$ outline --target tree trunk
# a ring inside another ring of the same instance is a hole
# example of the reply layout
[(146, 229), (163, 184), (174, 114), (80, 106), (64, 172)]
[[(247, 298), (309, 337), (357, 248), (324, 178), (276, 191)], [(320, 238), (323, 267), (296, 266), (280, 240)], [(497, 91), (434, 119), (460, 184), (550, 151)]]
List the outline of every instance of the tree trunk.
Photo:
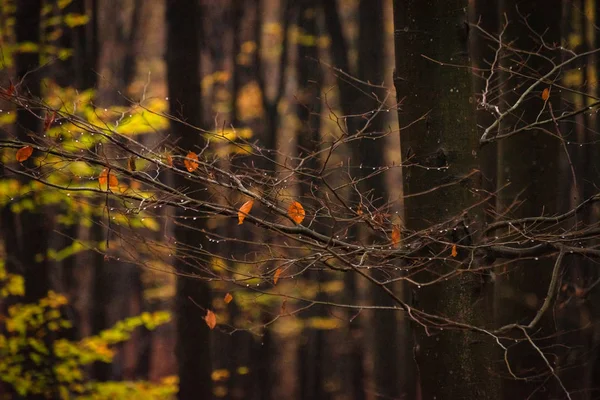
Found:
[[(395, 0), (394, 14), (396, 45), (396, 70), (395, 83), (398, 101), (403, 102), (398, 115), (400, 125), (404, 182), (405, 228), (411, 232), (417, 232), (430, 227), (432, 223), (452, 222), (445, 224), (448, 233), (440, 233), (440, 239), (460, 245), (468, 241), (468, 231), (460, 236), (453, 235), (454, 227), (471, 225), (461, 219), (480, 221), (481, 214), (463, 215), (464, 209), (475, 202), (471, 193), (472, 182), (463, 178), (478, 166), (478, 141), (472, 96), (472, 80), (468, 69), (441, 65), (424, 57), (429, 57), (442, 63), (468, 65), (467, 52), (467, 0), (439, 1), (430, 0), (406, 1)], [(427, 333), (420, 325), (414, 324), (415, 336), (416, 388), (409, 398), (436, 399), (496, 399), (497, 381), (489, 371), (488, 346), (470, 332), (429, 329)], [(472, 274), (462, 274), (429, 286), (410, 286), (406, 292), (412, 292), (412, 306), (428, 312), (471, 324), (481, 325), (485, 319), (484, 302), (477, 302), (482, 288), (480, 279)], [(424, 270), (413, 277), (419, 281), (428, 282), (443, 273), (464, 267), (461, 261), (467, 251), (460, 249), (457, 258), (450, 257), (451, 248), (433, 244), (430, 249), (441, 253), (423, 266)], [(434, 235), (437, 231), (424, 234)]]
[[(184, 119), (187, 124), (173, 124), (171, 128), (174, 135), (179, 141), (177, 145), (185, 151), (192, 151), (198, 146), (202, 147), (204, 140), (199, 132), (189, 126), (202, 126), (201, 87), (200, 77), (201, 9), (197, 0), (172, 0), (167, 2), (166, 16), (167, 26), (167, 70), (168, 88), (171, 114)], [(211, 297), (209, 284), (198, 277), (177, 276), (176, 289), (176, 311), (177, 341), (176, 350), (179, 372), (179, 388), (178, 399), (183, 400), (212, 398), (210, 331), (202, 317), (205, 313), (198, 306), (207, 309), (211, 308)], [(176, 265), (177, 272), (198, 275), (198, 270), (190, 267), (191, 259), (185, 259), (185, 250), (186, 246), (207, 248), (208, 244), (205, 235), (196, 233), (201, 231), (204, 219), (200, 218), (198, 223), (193, 222), (193, 228), (179, 225), (175, 226), (175, 238), (177, 242)], [(204, 193), (179, 174), (175, 178), (175, 187), (188, 187), (192, 193)], [(177, 209), (177, 218), (187, 214), (185, 210)]]
[[(551, 123), (541, 129), (529, 130), (498, 141), (498, 152), (497, 179), (499, 190), (497, 197), (497, 213), (516, 218), (556, 215), (560, 208), (560, 202), (567, 198), (565, 191), (558, 189), (561, 178), (560, 156), (561, 148), (560, 140), (550, 135), (557, 133)], [(504, 25), (506, 16), (509, 24), (503, 39), (516, 49), (538, 52), (539, 56), (527, 57), (525, 69), (511, 57), (501, 58), (501, 112), (512, 105), (526, 89), (553, 66), (541, 55), (561, 61), (559, 53), (550, 51), (542, 47), (531, 30), (543, 35), (547, 43), (560, 43), (562, 1), (558, 0), (547, 1), (542, 9), (532, 2), (505, 0), (500, 3), (500, 24)], [(496, 285), (496, 317), (499, 324), (517, 321), (530, 321), (545, 299), (555, 260), (549, 256), (538, 260), (525, 260), (500, 268)], [(514, 380), (505, 368), (502, 389), (504, 397), (525, 398), (535, 391), (539, 393), (551, 393), (556, 382), (554, 378), (547, 379), (549, 371), (539, 353), (526, 341), (510, 347), (507, 360), (516, 376), (531, 378), (526, 380)], [(550, 118), (549, 106), (558, 114), (560, 99), (560, 90), (552, 90), (548, 105), (544, 106), (544, 100), (540, 97), (527, 99), (515, 114), (503, 120), (500, 125), (500, 133), (508, 132), (515, 128), (534, 122), (543, 111), (543, 119)], [(543, 336), (554, 334), (556, 330), (552, 315), (547, 315), (533, 338), (539, 347), (557, 355), (561, 349), (546, 346), (555, 346), (558, 339)], [(506, 234), (508, 239), (523, 241), (528, 239), (514, 231), (510, 232), (495, 232), (496, 235)], [(548, 86), (544, 83), (538, 91)], [(523, 20), (524, 15), (527, 19), (527, 26)], [(520, 75), (511, 71), (525, 73)]]

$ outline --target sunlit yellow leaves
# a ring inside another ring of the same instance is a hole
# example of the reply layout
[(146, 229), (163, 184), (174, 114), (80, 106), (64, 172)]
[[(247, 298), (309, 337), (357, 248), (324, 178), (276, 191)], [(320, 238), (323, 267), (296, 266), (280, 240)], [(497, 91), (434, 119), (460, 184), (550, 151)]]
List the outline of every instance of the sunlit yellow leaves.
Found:
[(216, 369), (211, 373), (211, 377), (213, 381), (224, 381), (230, 378), (230, 372), (226, 369)]
[(275, 285), (276, 285), (279, 279), (282, 272), (282, 270), (281, 268), (277, 268), (274, 274), (273, 281)]
[(19, 162), (23, 162), (25, 161), (32, 155), (33, 151), (33, 147), (32, 147), (28, 145), (19, 149), (16, 154), (16, 160)]
[(100, 186), (100, 188), (104, 191), (108, 183), (108, 187), (114, 187), (118, 186), (118, 180), (117, 178), (111, 170), (110, 173), (108, 168), (105, 168), (101, 173), (98, 179)]
[(206, 323), (211, 330), (215, 328), (216, 324), (216, 316), (211, 310), (207, 310), (207, 313), (204, 319)]
[(77, 26), (86, 25), (89, 20), (89, 16), (84, 14), (69, 13), (64, 16), (64, 22), (68, 27), (72, 28)]
[(294, 200), (289, 207), (288, 212), (288, 216), (297, 224), (299, 224), (304, 220), (305, 216), (305, 211), (303, 207), (299, 202), (295, 201)]
[(239, 93), (236, 99), (236, 106), (239, 117), (241, 121), (245, 121), (259, 118), (264, 114), (262, 98), (262, 93), (259, 85), (256, 81), (252, 81), (240, 88)]
[(224, 295), (224, 300), (225, 304), (229, 304), (233, 299), (233, 297), (230, 293), (226, 293), (225, 297)]
[(451, 255), (452, 257), (456, 257), (458, 255), (457, 246), (454, 244), (452, 247), (451, 251)]
[(398, 225), (394, 225), (392, 231), (391, 238), (391, 242), (394, 247), (398, 245), (400, 243), (401, 237), (401, 233), (399, 228)]
[(128, 158), (128, 167), (129, 171), (135, 172), (136, 170), (136, 157), (134, 156), (132, 156)]
[(550, 96), (550, 92), (549, 88), (545, 88), (542, 92), (541, 96), (542, 100), (546, 101), (548, 100)]
[(186, 159), (184, 160), (184, 164), (188, 172), (192, 172), (196, 170), (199, 166), (197, 154), (193, 152), (189, 152), (186, 156)]
[(238, 212), (238, 225), (242, 224), (245, 218), (250, 212), (252, 208), (254, 202), (253, 200), (249, 200), (243, 204), (240, 208)]

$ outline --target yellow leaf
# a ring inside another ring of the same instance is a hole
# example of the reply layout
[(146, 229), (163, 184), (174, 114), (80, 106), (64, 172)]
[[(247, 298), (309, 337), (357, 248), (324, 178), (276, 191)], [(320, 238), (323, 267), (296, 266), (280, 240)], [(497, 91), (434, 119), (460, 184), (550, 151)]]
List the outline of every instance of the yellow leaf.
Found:
[(397, 246), (400, 243), (401, 235), (399, 227), (396, 225), (394, 225), (392, 231), (391, 237), (391, 241), (393, 246)]
[(23, 162), (27, 160), (32, 154), (33, 153), (33, 149), (31, 146), (27, 145), (19, 149), (16, 154), (16, 160), (19, 162)]
[(229, 304), (233, 299), (233, 297), (230, 293), (226, 293), (225, 297), (224, 295), (224, 300), (225, 304)]
[(302, 205), (299, 202), (293, 201), (288, 210), (288, 216), (297, 224), (299, 224), (304, 220), (305, 216), (305, 212)]
[(457, 250), (457, 246), (455, 244), (452, 246), (451, 255), (452, 257), (456, 257), (458, 254)]
[(549, 88), (545, 88), (542, 92), (541, 96), (544, 101), (546, 101), (548, 100), (550, 95), (550, 91)]
[(216, 326), (216, 316), (211, 310), (207, 310), (207, 314), (204, 318), (206, 322), (206, 323), (211, 330)]
[(238, 225), (242, 224), (246, 216), (247, 215), (248, 215), (252, 208), (254, 200), (249, 200), (243, 204), (240, 208), (238, 212)]
[(98, 179), (101, 188), (106, 187), (107, 183), (109, 187), (114, 187), (118, 186), (118, 180), (114, 174), (113, 172), (109, 173), (109, 169), (105, 168), (101, 173)]
[(279, 268), (275, 271), (273, 280), (275, 285), (276, 285), (282, 272), (281, 268)]
[(184, 159), (184, 164), (188, 172), (192, 172), (196, 170), (197, 169), (199, 165), (197, 161), (198, 161), (198, 157), (196, 153), (190, 151), (187, 155), (185, 161)]

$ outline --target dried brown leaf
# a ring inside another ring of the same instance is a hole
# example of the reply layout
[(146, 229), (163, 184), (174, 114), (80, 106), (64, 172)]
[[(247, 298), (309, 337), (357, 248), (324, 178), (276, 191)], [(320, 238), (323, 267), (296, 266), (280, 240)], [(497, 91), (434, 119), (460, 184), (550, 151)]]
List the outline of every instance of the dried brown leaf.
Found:
[(274, 274), (273, 280), (275, 285), (276, 285), (279, 279), (282, 272), (281, 268), (277, 268)]
[(128, 169), (133, 172), (137, 171), (136, 170), (136, 157), (134, 156), (132, 156), (128, 158)]
[(400, 229), (398, 226), (399, 225), (394, 225), (392, 231), (391, 238), (391, 242), (394, 247), (398, 245), (400, 242), (401, 238), (401, 234)]
[(216, 321), (216, 315), (211, 310), (207, 310), (207, 314), (204, 318), (206, 323), (211, 330), (215, 328), (217, 322)]
[(550, 95), (550, 91), (549, 88), (545, 88), (542, 92), (541, 96), (542, 98), (542, 100), (546, 101), (548, 100)]
[(297, 224), (299, 224), (304, 220), (305, 216), (305, 211), (302, 205), (298, 202), (294, 201), (295, 202), (292, 202), (288, 210), (288, 216)]
[(245, 218), (250, 212), (252, 208), (254, 200), (248, 200), (239, 208), (238, 215), (238, 225), (242, 224)]
[(19, 149), (16, 154), (16, 160), (19, 162), (23, 162), (25, 161), (32, 155), (33, 151), (33, 147), (32, 147), (28, 145)]
[(196, 170), (199, 166), (197, 154), (193, 152), (189, 152), (186, 156), (186, 159), (184, 160), (184, 164), (188, 172), (192, 172)]
[(105, 168), (101, 173), (98, 179), (101, 189), (106, 187), (107, 183), (109, 187), (114, 187), (118, 186), (118, 180), (114, 173), (112, 172), (109, 173), (109, 169)]

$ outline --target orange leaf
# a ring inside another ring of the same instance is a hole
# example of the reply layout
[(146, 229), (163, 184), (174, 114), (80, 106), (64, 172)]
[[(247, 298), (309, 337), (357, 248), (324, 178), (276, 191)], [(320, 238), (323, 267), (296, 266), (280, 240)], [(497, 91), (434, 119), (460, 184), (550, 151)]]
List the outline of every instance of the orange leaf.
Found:
[(27, 160), (32, 154), (33, 153), (33, 149), (31, 146), (27, 145), (19, 149), (16, 154), (16, 160), (19, 162), (23, 162)]
[(98, 179), (101, 188), (105, 187), (107, 185), (107, 181), (109, 187), (113, 187), (118, 186), (118, 180), (112, 171), (109, 175), (109, 169), (105, 167), (101, 173)]
[(452, 246), (451, 255), (452, 257), (456, 257), (458, 254), (457, 250), (457, 246), (455, 244)]
[(393, 246), (397, 246), (400, 243), (401, 235), (399, 227), (396, 225), (394, 225), (392, 231), (391, 237), (391, 241)]
[(542, 98), (542, 100), (546, 101), (548, 100), (550, 95), (550, 91), (549, 88), (545, 88), (542, 92), (541, 96)]
[(188, 172), (192, 172), (196, 170), (199, 166), (198, 161), (197, 163), (198, 158), (197, 154), (193, 152), (189, 152), (187, 155), (185, 161), (184, 159), (184, 164)]
[(275, 285), (276, 285), (282, 272), (281, 268), (279, 268), (275, 271), (273, 279)]
[(128, 168), (130, 171), (135, 172), (136, 170), (136, 163), (135, 161), (136, 157), (134, 156), (132, 156), (128, 158)]
[(299, 202), (293, 201), (288, 210), (288, 216), (297, 224), (299, 224), (304, 220), (305, 216), (305, 212), (303, 207)]
[(47, 113), (45, 118), (44, 125), (44, 132), (46, 132), (51, 126), (54, 122), (56, 116), (56, 112), (54, 112), (51, 114)]
[(167, 154), (166, 157), (166, 163), (171, 167), (173, 167), (173, 160), (171, 155), (169, 154)]
[(229, 304), (233, 299), (233, 297), (230, 293), (226, 293), (225, 297), (224, 295), (224, 300), (225, 304)]
[(207, 310), (207, 314), (204, 318), (206, 322), (206, 323), (211, 330), (216, 326), (216, 316), (211, 310)]
[(238, 225), (242, 224), (246, 216), (247, 215), (248, 215), (252, 208), (253, 204), (253, 200), (249, 200), (243, 204), (240, 208), (238, 212), (238, 221), (239, 219)]

